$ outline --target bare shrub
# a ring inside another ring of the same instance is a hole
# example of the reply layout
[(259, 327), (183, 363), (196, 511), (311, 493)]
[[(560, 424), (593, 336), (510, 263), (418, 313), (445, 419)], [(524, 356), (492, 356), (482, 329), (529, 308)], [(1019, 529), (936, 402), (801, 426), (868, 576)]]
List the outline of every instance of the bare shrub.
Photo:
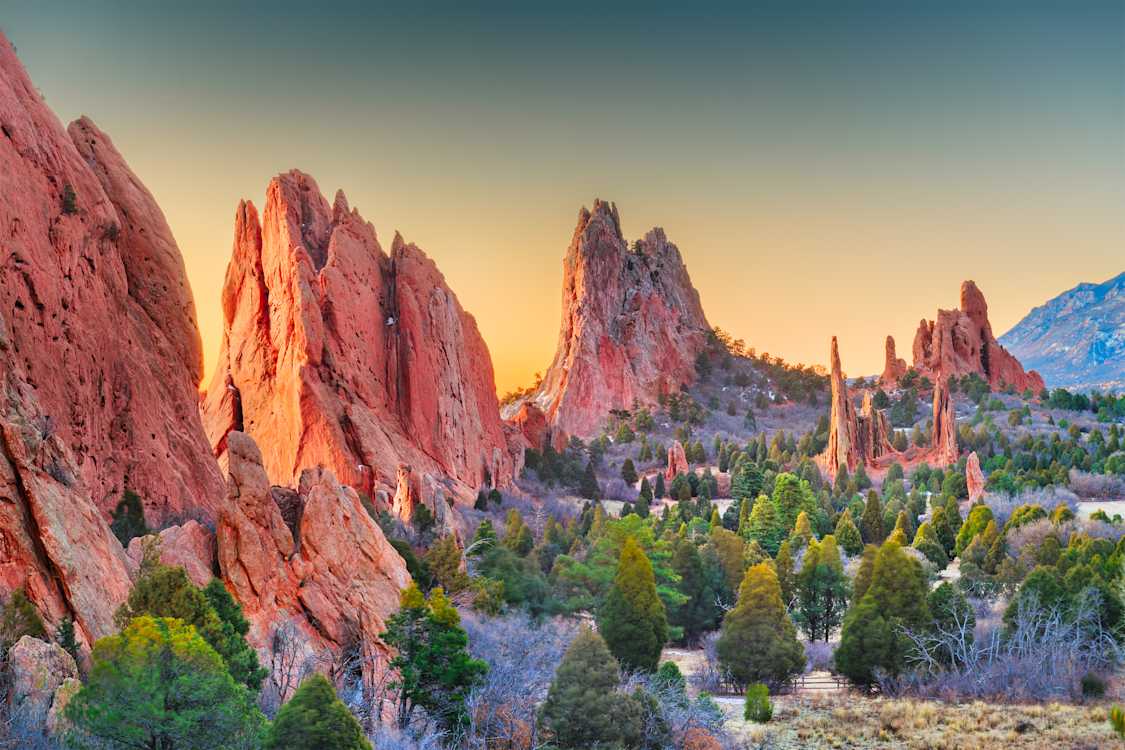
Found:
[(1069, 470), (1069, 488), (1079, 496), (1084, 498), (1115, 499), (1125, 497), (1125, 477), (1108, 474), (1093, 474), (1073, 469)]
[(665, 731), (671, 736), (671, 747), (684, 747), (686, 739), (701, 731), (719, 739), (724, 737), (724, 716), (714, 703), (706, 700), (691, 700), (683, 689), (664, 684), (648, 675), (633, 673), (626, 676), (622, 683), (623, 692), (632, 693), (639, 689), (651, 696), (655, 700), (656, 712), (646, 711), (642, 718), (642, 747), (655, 747), (663, 738)]
[(1000, 493), (987, 493), (983, 499), (985, 503), (991, 510), (998, 525), (1003, 526), (1017, 508), (1023, 505), (1037, 504), (1044, 508), (1048, 515), (1059, 505), (1066, 505), (1073, 511), (1077, 510), (1079, 498), (1075, 493), (1065, 488), (1059, 487), (1046, 487), (1044, 488), (1026, 488), (1014, 494)]
[(577, 628), (575, 621), (557, 618), (537, 624), (523, 612), (502, 617), (488, 617), (473, 611), (464, 611), (462, 615), (462, 624), (469, 636), (471, 654), (489, 663), (489, 670), (481, 684), (474, 689), (467, 701), (470, 723), (467, 747), (475, 749), (537, 746), (536, 708), (544, 700), (558, 665)]
[(1033, 595), (1025, 598), (1018, 607), (1015, 620), (1009, 629), (991, 626), (974, 630), (970, 621), (956, 613), (951, 613), (952, 624), (929, 631), (904, 631), (913, 646), (910, 658), (917, 667), (914, 671), (898, 678), (879, 676), (880, 686), (886, 694), (900, 694), (954, 701), (970, 698), (1009, 702), (1075, 699), (1081, 696), (1081, 678), (1088, 673), (1104, 671), (1121, 663), (1123, 652), (1114, 635), (1101, 619), (1101, 593), (1090, 587), (1083, 592), (1071, 610), (1040, 605)]
[(833, 667), (833, 655), (838, 643), (819, 641), (808, 642), (803, 640), (806, 657), (805, 673), (816, 671), (831, 671)]
[(688, 677), (690, 681), (698, 690), (716, 694), (723, 692), (725, 685), (731, 682), (727, 673), (720, 664), (717, 649), (717, 644), (720, 634), (717, 630), (705, 635), (701, 640), (703, 658), (699, 669)]

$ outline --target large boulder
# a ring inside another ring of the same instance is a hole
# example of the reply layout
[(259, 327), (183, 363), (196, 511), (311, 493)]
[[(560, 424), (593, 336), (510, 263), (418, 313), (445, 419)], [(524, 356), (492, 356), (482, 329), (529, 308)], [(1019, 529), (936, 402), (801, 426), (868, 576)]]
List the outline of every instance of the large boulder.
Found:
[[(13, 737), (33, 735), (43, 736), (48, 727), (48, 719), (56, 702), (56, 694), (67, 682), (76, 680), (78, 676), (77, 666), (73, 657), (59, 646), (25, 635), (9, 649), (7, 667), (10, 678), (10, 685), (7, 698)], [(63, 702), (69, 699), (69, 695), (63, 698)]]
[(168, 527), (157, 534), (132, 539), (126, 551), (128, 568), (131, 575), (135, 577), (144, 556), (146, 544), (155, 539), (158, 546), (160, 562), (166, 565), (183, 567), (191, 581), (199, 587), (206, 586), (213, 577), (214, 549), (214, 536), (210, 530), (195, 520), (190, 520), (181, 525)]

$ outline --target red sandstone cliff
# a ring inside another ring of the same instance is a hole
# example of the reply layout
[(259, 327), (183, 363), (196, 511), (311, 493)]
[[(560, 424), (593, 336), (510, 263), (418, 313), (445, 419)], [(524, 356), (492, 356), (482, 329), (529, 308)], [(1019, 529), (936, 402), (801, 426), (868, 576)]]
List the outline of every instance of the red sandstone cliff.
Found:
[(159, 207), (104, 134), (86, 117), (64, 129), (37, 92), (6, 39), (0, 36), (0, 309), (6, 317), (9, 345), (0, 356), (0, 368), (9, 373), (18, 364), (21, 378), (33, 387), (37, 403), (73, 456), (76, 479), (100, 509), (111, 511), (127, 487), (142, 496), (149, 522), (155, 524), (190, 510), (210, 517), (224, 490), (221, 476), (210, 454), (197, 412), (197, 388), (203, 365), (193, 300), (178, 249)]
[(150, 525), (184, 513), (213, 518), (223, 496), (221, 475), (210, 451), (197, 412), (201, 356), (193, 303), (178, 249), (158, 206), (103, 133), (84, 117), (65, 130), (37, 92), (5, 37), (0, 40), (0, 596), (23, 587), (51, 629), (65, 616), (75, 619), (79, 639), (87, 642), (113, 631), (112, 613), (130, 590), (124, 551), (108, 529), (108, 514), (128, 487), (140, 493)]
[(330, 207), (312, 178), (295, 170), (271, 180), (261, 221), (253, 204), (243, 201), (236, 213), (234, 246), (223, 292), (225, 329), (216, 372), (202, 406), (204, 423), (216, 455), (223, 460), (228, 432), (242, 430), (258, 440), (269, 479), (279, 484), (295, 483), (305, 469), (324, 465), (342, 482), (381, 497), (387, 506), (400, 483), (399, 464), (412, 466), (407, 478), (424, 497), (440, 478), (448, 478), (447, 495), (470, 502), (481, 485), (509, 485), (521, 466), (522, 446), (500, 421), (490, 355), (472, 317), (463, 310), (434, 263), (421, 250), (396, 235), (389, 254), (382, 252), (373, 227), (348, 205), (340, 191)]
[[(597, 432), (610, 409), (631, 409), (635, 403), (652, 404), (661, 393), (671, 392), (695, 379), (695, 358), (706, 346), (706, 335), (710, 328), (677, 247), (667, 240), (661, 228), (652, 229), (630, 249), (622, 234), (616, 206), (596, 199), (592, 210), (582, 209), (564, 264), (561, 328), (555, 357), (532, 401), (545, 415), (551, 439), (559, 444), (561, 436), (591, 437)], [(513, 405), (510, 417), (521, 407)]]
[(842, 468), (853, 473), (861, 464), (868, 468), (874, 466), (877, 460), (884, 456), (894, 452), (890, 439), (890, 428), (885, 415), (873, 407), (870, 392), (865, 392), (861, 411), (857, 414), (846, 381), (843, 377), (837, 340), (834, 336), (831, 341), (830, 358), (831, 372), (830, 379), (831, 395), (829, 437), (826, 449), (820, 460), (833, 481)]
[[(973, 281), (969, 280), (962, 283), (960, 295), (960, 310), (939, 310), (935, 320), (921, 320), (913, 344), (913, 368), (935, 383), (955, 377), (976, 373), (989, 383), (995, 391), (1010, 385), (1021, 391), (1030, 389), (1037, 395), (1044, 387), (1044, 381), (1036, 371), (1025, 371), (1019, 361), (998, 343), (992, 332), (985, 298)], [(893, 354), (893, 338), (888, 337), (888, 368)], [(889, 379), (885, 370), (883, 381), (892, 385), (902, 375)]]

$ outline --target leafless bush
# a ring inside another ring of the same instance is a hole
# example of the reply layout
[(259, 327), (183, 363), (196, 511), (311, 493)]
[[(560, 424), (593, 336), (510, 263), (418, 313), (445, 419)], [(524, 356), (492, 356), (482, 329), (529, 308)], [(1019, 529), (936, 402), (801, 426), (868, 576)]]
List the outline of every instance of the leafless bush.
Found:
[(470, 724), (467, 746), (473, 750), (497, 747), (537, 746), (536, 707), (545, 697), (558, 665), (576, 630), (576, 622), (556, 618), (536, 625), (524, 612), (501, 617), (489, 617), (467, 610), (463, 615), (462, 624), (469, 636), (471, 654), (489, 663), (489, 670), (482, 683), (473, 690), (467, 702)]
[(432, 732), (428, 733), (424, 732), (418, 735), (397, 728), (391, 724), (377, 724), (368, 737), (373, 747), (383, 750), (443, 750), (445, 738), (443, 734)]
[(634, 502), (638, 499), (639, 495), (638, 491), (619, 477), (614, 477), (603, 483), (602, 491), (604, 499), (621, 501)]
[(1062, 547), (1067, 547), (1072, 536), (1079, 534), (1098, 539), (1104, 538), (1116, 541), (1125, 535), (1125, 527), (1089, 519), (1076, 519), (1055, 525), (1048, 519), (1042, 519), (1006, 532), (1009, 551), (1016, 556), (1024, 547), (1036, 548), (1049, 536), (1055, 536)]
[(833, 656), (837, 643), (818, 641), (803, 641), (806, 657), (805, 673), (816, 671), (831, 671), (833, 667)]
[(701, 640), (703, 655), (702, 664), (698, 670), (689, 676), (691, 683), (699, 690), (715, 694), (722, 693), (724, 684), (730, 682), (727, 674), (720, 664), (717, 649), (717, 644), (720, 634), (717, 630), (706, 634)]
[(270, 640), (270, 652), (269, 675), (262, 687), (259, 703), (264, 713), (272, 718), (304, 678), (312, 673), (317, 665), (317, 658), (308, 652), (306, 642), (297, 625), (291, 618), (274, 625)]
[(1073, 469), (1069, 471), (1069, 487), (1079, 496), (1085, 498), (1113, 499), (1125, 497), (1125, 477), (1116, 476), (1108, 474), (1093, 474)]
[(626, 676), (622, 684), (623, 692), (632, 693), (640, 689), (656, 700), (656, 712), (644, 712), (642, 728), (642, 747), (656, 747), (666, 729), (672, 741), (671, 747), (683, 747), (685, 739), (694, 732), (703, 731), (718, 739), (723, 736), (724, 715), (713, 703), (690, 699), (684, 690), (673, 685), (664, 684), (648, 675), (634, 673)]
[(1073, 511), (1077, 511), (1078, 501), (1078, 496), (1066, 488), (1056, 487), (1046, 487), (1044, 488), (1027, 488), (1014, 494), (1000, 493), (987, 493), (983, 498), (985, 503), (990, 509), (997, 521), (998, 525), (1002, 526), (1017, 508), (1023, 505), (1038, 504), (1049, 514), (1059, 505), (1066, 505)]
[(1014, 622), (1006, 629), (1000, 627), (978, 628), (975, 636), (971, 622), (957, 613), (952, 613), (952, 624), (932, 631), (904, 631), (913, 646), (911, 658), (917, 670), (897, 678), (881, 677), (880, 686), (885, 693), (937, 698), (950, 701), (972, 698), (1011, 702), (1074, 698), (1081, 694), (1080, 681), (1086, 673), (1101, 671), (1121, 663), (1123, 652), (1114, 635), (1101, 619), (1101, 595), (1095, 588), (1084, 590), (1070, 612), (1059, 606), (1041, 606), (1034, 596), (1026, 596), (1018, 606)]

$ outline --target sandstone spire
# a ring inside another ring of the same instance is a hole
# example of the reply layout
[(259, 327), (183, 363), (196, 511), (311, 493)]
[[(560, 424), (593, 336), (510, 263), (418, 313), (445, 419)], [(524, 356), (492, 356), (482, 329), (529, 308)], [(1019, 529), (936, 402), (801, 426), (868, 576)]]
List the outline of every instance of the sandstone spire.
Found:
[(913, 367), (934, 382), (973, 373), (978, 374), (996, 390), (1013, 385), (1019, 392), (1030, 388), (1036, 395), (1044, 388), (1044, 382), (1036, 371), (1025, 372), (1019, 361), (998, 343), (992, 332), (985, 298), (974, 282), (968, 279), (961, 286), (959, 310), (939, 310), (936, 319), (932, 321), (922, 320), (916, 333), (913, 346)]
[(880, 384), (885, 387), (894, 387), (906, 372), (907, 368), (905, 360), (897, 357), (895, 341), (892, 335), (887, 335), (885, 343), (885, 363), (884, 370), (880, 378)]
[(891, 430), (885, 415), (873, 406), (871, 391), (864, 391), (861, 411), (857, 414), (845, 379), (842, 372), (837, 340), (833, 336), (830, 351), (831, 373), (830, 377), (831, 401), (828, 445), (820, 460), (830, 478), (834, 480), (841, 470), (854, 471), (862, 464), (867, 468), (873, 468), (879, 459), (895, 452), (891, 442)]
[(946, 380), (940, 380), (935, 384), (933, 398), (933, 422), (931, 438), (931, 451), (933, 455), (933, 462), (940, 466), (949, 466), (957, 461), (959, 454), (955, 414), (952, 397)]
[(522, 443), (500, 420), (490, 355), (472, 317), (463, 310), (434, 263), (420, 249), (396, 235), (389, 254), (383, 252), (373, 229), (338, 192), (330, 207), (312, 177), (294, 170), (271, 180), (261, 221), (253, 205), (244, 201), (236, 211), (234, 247), (223, 292), (225, 326), (219, 364), (203, 404), (204, 423), (216, 453), (222, 461), (227, 433), (239, 429), (258, 439), (267, 473), (274, 483), (294, 484), (305, 469), (321, 466), (331, 469), (341, 482), (384, 499), (387, 507), (399, 483), (398, 466), (404, 463), (423, 478), (429, 475), (448, 484), (448, 495), (470, 503), (481, 486), (509, 485), (522, 462)]
[[(622, 235), (619, 215), (614, 204), (596, 200), (591, 211), (583, 208), (564, 261), (561, 326), (556, 354), (539, 388), (529, 399), (544, 413), (551, 439), (561, 444), (560, 436), (593, 437), (611, 409), (631, 409), (635, 403), (653, 404), (660, 394), (672, 392), (695, 379), (695, 357), (705, 349), (710, 328), (677, 247), (668, 241), (662, 229), (654, 228), (630, 248)], [(522, 406), (519, 402), (505, 411), (507, 417), (514, 417)]]

